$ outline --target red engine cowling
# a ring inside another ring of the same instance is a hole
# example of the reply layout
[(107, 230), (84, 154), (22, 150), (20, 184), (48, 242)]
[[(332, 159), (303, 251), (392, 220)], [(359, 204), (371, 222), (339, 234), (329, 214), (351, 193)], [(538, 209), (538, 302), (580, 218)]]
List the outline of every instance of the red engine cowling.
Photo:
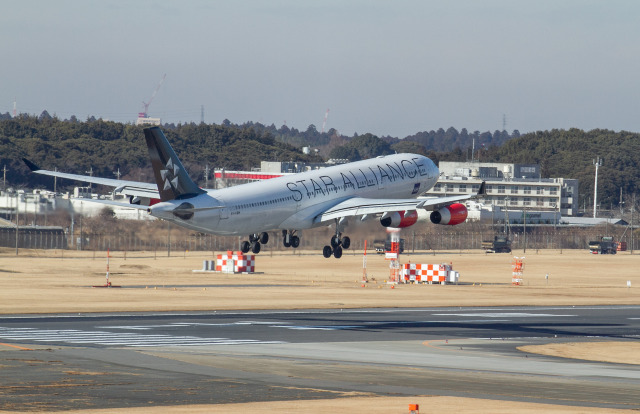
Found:
[(454, 203), (431, 213), (430, 218), (431, 222), (435, 224), (448, 225), (456, 225), (461, 223), (465, 221), (467, 217), (468, 213), (467, 209), (465, 205), (460, 203)]
[(418, 219), (417, 211), (412, 210), (410, 211), (403, 211), (386, 213), (381, 217), (380, 221), (381, 225), (385, 227), (396, 228), (403, 228), (408, 227), (416, 223)]

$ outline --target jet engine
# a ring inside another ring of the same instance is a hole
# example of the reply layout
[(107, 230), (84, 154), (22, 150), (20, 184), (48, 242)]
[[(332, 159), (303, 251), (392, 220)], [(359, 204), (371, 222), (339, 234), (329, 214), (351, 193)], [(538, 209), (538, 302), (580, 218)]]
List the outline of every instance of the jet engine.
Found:
[(465, 221), (467, 217), (467, 209), (465, 205), (460, 203), (455, 203), (448, 206), (443, 207), (437, 211), (433, 211), (430, 215), (430, 219), (432, 223), (436, 224), (447, 225), (456, 225), (461, 223)]
[(416, 210), (409, 210), (411, 211), (388, 212), (384, 213), (380, 220), (381, 225), (385, 227), (398, 228), (403, 228), (408, 227), (416, 223), (418, 219), (418, 214)]

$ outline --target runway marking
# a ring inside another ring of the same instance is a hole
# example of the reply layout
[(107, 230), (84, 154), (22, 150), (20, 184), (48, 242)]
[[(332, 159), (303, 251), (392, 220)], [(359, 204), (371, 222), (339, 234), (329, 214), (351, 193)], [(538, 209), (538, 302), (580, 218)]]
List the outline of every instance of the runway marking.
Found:
[(422, 342), (422, 344), (428, 347), (429, 347), (441, 350), (446, 350), (450, 351), (453, 349), (448, 349), (443, 347), (439, 347), (432, 344), (430, 343), (433, 342), (444, 342), (448, 343), (448, 340), (429, 340)]
[(22, 350), (32, 351), (34, 349), (23, 347), (16, 345), (4, 343), (0, 343), (0, 346), (4, 346), (13, 348), (17, 349)]
[(134, 330), (150, 330), (154, 328), (171, 328), (178, 327), (201, 326), (235, 326), (258, 325), (280, 325), (285, 323), (283, 322), (272, 322), (250, 321), (236, 321), (238, 322), (218, 323), (207, 323), (193, 322), (195, 323), (184, 322), (165, 324), (143, 325), (111, 325), (95, 326), (99, 329), (111, 329)]
[(506, 312), (502, 313), (497, 312), (493, 313), (443, 313), (431, 314), (434, 316), (462, 316), (494, 318), (518, 318), (541, 317), (572, 317), (577, 315), (560, 315), (554, 314), (532, 313), (512, 313)]
[[(141, 347), (180, 346), (227, 345), (250, 344), (280, 344), (286, 342), (280, 341), (264, 341), (251, 339), (205, 338), (192, 336), (150, 335), (131, 333), (100, 331), (56, 330), (47, 330), (31, 328), (10, 328), (0, 327), (0, 338), (7, 340), (40, 342), (44, 343), (59, 342), (73, 344), (89, 344), (107, 346)], [(8, 346), (17, 347), (17, 345), (5, 344)]]
[(314, 326), (294, 325), (289, 325), (287, 326), (274, 326), (277, 327), (284, 328), (292, 330), (327, 330), (325, 331), (334, 330), (360, 329), (362, 329), (365, 327), (364, 326), (348, 325), (337, 325), (333, 326), (323, 325)]

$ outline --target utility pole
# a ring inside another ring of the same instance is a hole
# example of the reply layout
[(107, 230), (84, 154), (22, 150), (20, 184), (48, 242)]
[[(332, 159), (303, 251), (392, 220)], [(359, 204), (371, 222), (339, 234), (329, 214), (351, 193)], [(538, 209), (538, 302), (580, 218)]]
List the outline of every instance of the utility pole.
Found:
[[(90, 170), (86, 171), (85, 172), (85, 173), (89, 174), (90, 177), (92, 177), (94, 172), (92, 167), (91, 165)], [(89, 195), (91, 198), (91, 183), (89, 183), (89, 187), (90, 191), (89, 190)]]
[(16, 192), (16, 229), (15, 233), (16, 235), (15, 244), (15, 248), (16, 256), (18, 256), (19, 250), (19, 194), (20, 193)]
[(524, 251), (522, 252), (526, 253), (527, 243), (527, 237), (526, 218), (526, 207), (523, 207), (523, 224), (524, 242)]
[(602, 166), (603, 162), (603, 160), (599, 157), (597, 157), (597, 159), (592, 161), (595, 166), (595, 174), (594, 195), (594, 201), (593, 214), (593, 218), (597, 218), (597, 188), (598, 174), (598, 170), (599, 166)]
[(633, 254), (634, 244), (634, 222), (635, 202), (635, 192), (632, 197), (631, 216), (631, 245), (630, 254)]

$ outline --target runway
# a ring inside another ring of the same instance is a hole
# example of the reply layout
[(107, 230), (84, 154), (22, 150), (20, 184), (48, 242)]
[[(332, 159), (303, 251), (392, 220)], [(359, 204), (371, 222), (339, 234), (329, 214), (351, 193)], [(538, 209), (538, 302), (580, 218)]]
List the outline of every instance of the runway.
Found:
[(640, 371), (633, 365), (580, 361), (522, 353), (515, 348), (522, 345), (585, 341), (637, 341), (640, 337), (640, 307), (636, 306), (580, 307), (440, 308), (166, 313), (27, 315), (0, 318), (0, 373), (2, 382), (0, 409), (77, 409), (186, 404), (217, 404), (234, 402), (328, 398), (354, 393), (385, 395), (447, 395), (573, 405), (640, 409)]

